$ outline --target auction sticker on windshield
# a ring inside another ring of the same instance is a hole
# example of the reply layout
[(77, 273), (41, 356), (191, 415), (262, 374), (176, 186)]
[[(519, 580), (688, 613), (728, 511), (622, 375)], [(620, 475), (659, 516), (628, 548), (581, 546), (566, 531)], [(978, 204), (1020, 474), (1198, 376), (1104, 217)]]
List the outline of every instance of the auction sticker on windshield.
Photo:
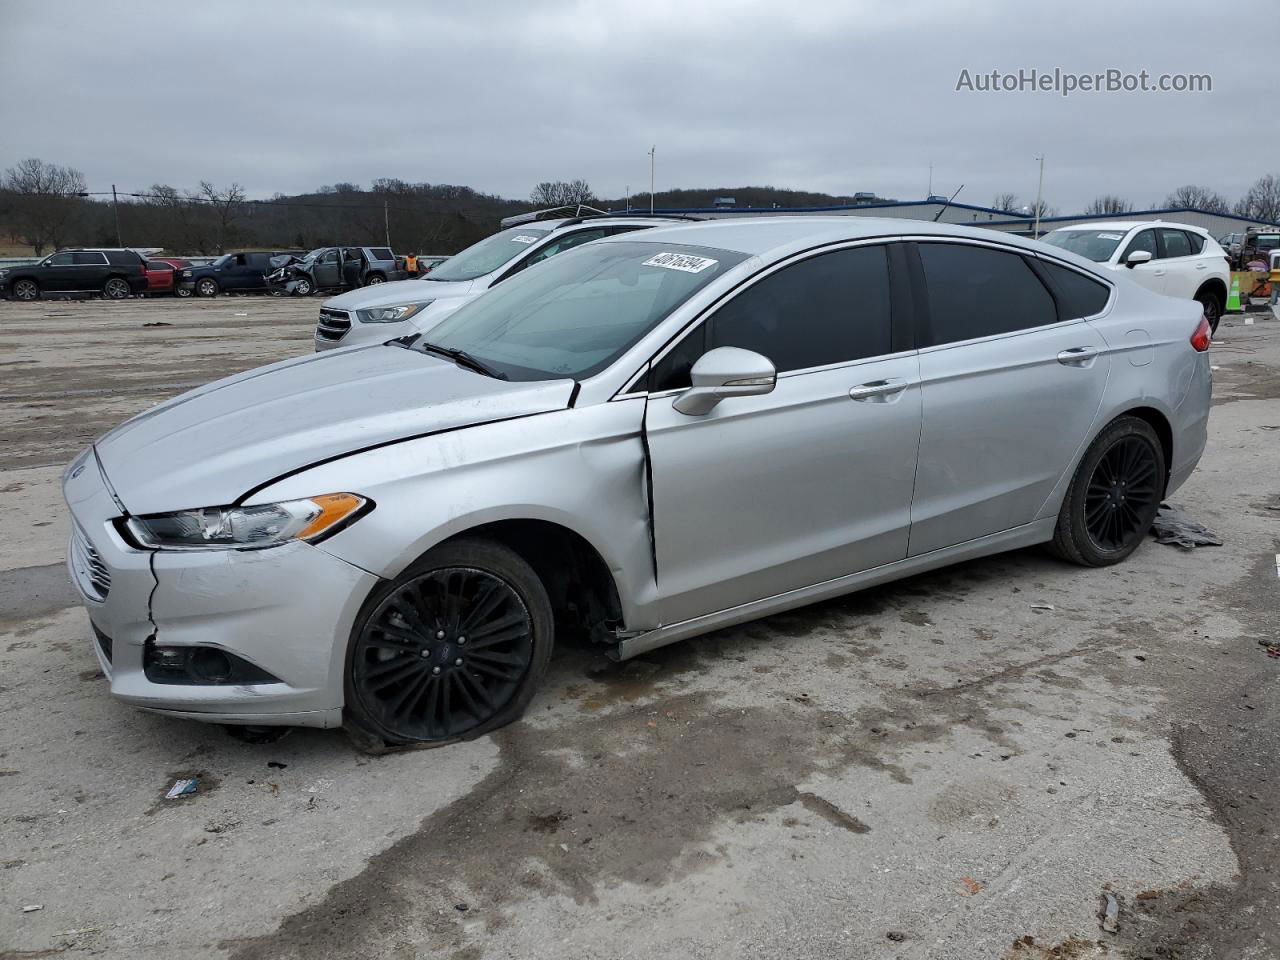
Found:
[(510, 239), (514, 242), (524, 244), (528, 244), (536, 242), (539, 238), (537, 236), (529, 235), (518, 235)]
[(647, 259), (642, 265), (658, 267), (692, 273), (698, 273), (707, 268), (716, 264), (717, 260), (692, 255), (664, 252)]

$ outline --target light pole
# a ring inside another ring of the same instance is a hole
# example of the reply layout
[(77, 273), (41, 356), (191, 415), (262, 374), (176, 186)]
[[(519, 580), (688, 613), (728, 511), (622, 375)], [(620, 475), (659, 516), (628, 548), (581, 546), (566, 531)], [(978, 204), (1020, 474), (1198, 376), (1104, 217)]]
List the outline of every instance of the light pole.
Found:
[(1039, 162), (1039, 179), (1035, 209), (1034, 213), (1035, 217), (1033, 235), (1033, 239), (1038, 240), (1039, 228), (1041, 216), (1044, 163), (1044, 155), (1037, 158)]
[(656, 145), (654, 145), (649, 152), (651, 163), (651, 178), (650, 201), (650, 210), (651, 216), (654, 212), (654, 196), (655, 174), (655, 165)]

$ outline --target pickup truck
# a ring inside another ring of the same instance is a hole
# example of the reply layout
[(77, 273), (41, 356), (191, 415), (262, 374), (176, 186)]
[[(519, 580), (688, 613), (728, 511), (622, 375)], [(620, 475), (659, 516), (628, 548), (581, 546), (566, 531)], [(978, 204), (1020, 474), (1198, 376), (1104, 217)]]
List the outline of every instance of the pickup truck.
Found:
[(213, 297), (220, 293), (239, 292), (263, 292), (267, 290), (266, 274), (270, 272), (270, 262), (273, 257), (287, 255), (289, 251), (269, 252), (228, 253), (203, 266), (183, 268), (178, 279), (178, 295), (185, 296)]

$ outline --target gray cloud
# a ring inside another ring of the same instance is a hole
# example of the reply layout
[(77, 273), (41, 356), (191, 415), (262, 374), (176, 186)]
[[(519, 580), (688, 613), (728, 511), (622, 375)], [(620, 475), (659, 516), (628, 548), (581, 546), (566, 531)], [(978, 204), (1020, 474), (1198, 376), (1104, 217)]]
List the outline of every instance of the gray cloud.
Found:
[[(0, 168), (29, 155), (81, 168), (94, 189), (239, 180), (255, 197), (383, 176), (461, 184), (520, 198), (539, 180), (584, 177), (605, 197), (648, 189), (648, 147), (658, 144), (658, 188), (752, 184), (912, 198), (924, 195), (931, 161), (936, 193), (966, 185), (959, 199), (984, 205), (1003, 190), (1034, 198), (1037, 154), (1047, 155), (1045, 196), (1064, 212), (1077, 210), (1099, 193), (1117, 193), (1144, 207), (1182, 183), (1199, 181), (1235, 199), (1259, 175), (1276, 170), (1280, 133), (1268, 116), (1254, 61), (1227, 55), (1240, 41), (1226, 21), (1208, 23), (1199, 1), (1158, 4), (983, 2), (912, 3), (552, 2), (546, 0), (458, 5), (269, 4), (222, 1), (197, 7), (82, 3), (9, 3), (0, 42)], [(959, 73), (1057, 68), (1081, 73), (1107, 70), (1213, 74), (1211, 94), (956, 93)]]

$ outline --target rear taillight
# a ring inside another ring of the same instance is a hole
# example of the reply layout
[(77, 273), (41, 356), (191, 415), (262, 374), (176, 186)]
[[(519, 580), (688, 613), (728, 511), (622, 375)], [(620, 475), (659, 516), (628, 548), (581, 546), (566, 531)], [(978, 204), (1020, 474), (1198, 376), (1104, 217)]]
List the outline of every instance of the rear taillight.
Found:
[(1190, 338), (1190, 343), (1194, 350), (1198, 352), (1204, 352), (1208, 350), (1211, 342), (1211, 328), (1206, 316), (1202, 316), (1196, 329)]

